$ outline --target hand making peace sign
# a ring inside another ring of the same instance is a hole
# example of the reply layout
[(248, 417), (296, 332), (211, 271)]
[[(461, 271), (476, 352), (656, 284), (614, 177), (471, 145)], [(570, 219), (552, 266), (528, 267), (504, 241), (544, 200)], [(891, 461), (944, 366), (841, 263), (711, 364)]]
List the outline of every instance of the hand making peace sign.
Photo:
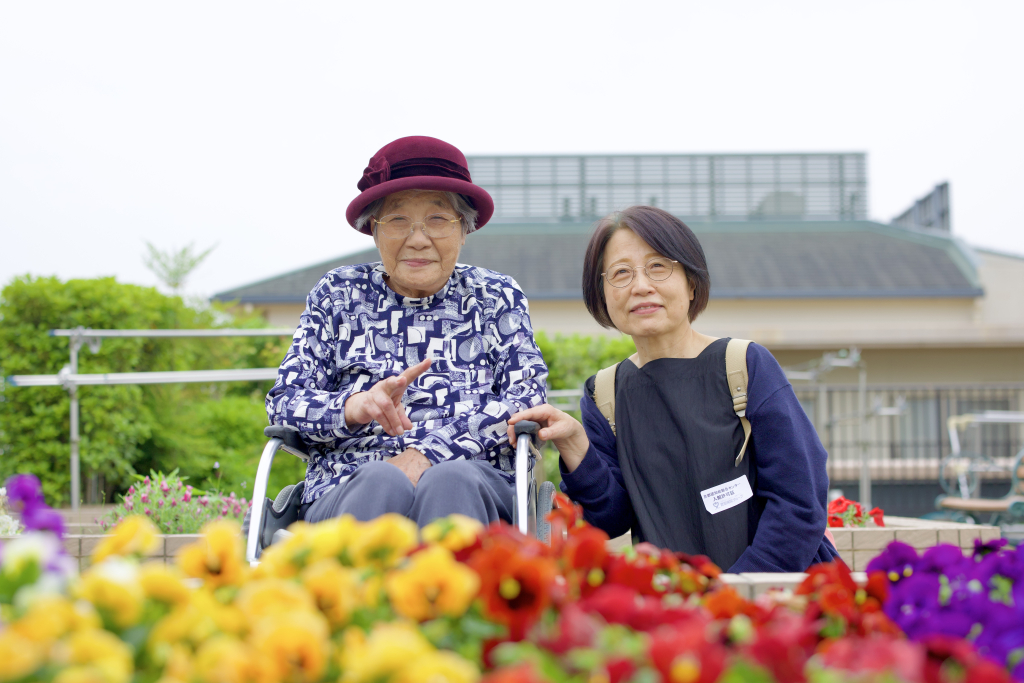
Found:
[(407, 387), (417, 378), (429, 369), (432, 359), (428, 358), (418, 364), (409, 368), (399, 375), (390, 377), (378, 382), (368, 390), (352, 395), (346, 400), (344, 408), (346, 424), (350, 427), (376, 421), (381, 425), (386, 433), (392, 436), (398, 436), (412, 428), (411, 422), (406, 414), (401, 401)]

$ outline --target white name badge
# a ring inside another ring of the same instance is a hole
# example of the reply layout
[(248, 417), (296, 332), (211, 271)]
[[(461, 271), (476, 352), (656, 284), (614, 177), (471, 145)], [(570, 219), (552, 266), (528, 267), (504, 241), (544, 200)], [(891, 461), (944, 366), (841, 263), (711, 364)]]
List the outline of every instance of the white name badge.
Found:
[(733, 507), (751, 498), (753, 494), (746, 476), (741, 476), (734, 480), (702, 491), (701, 494), (705, 507), (711, 515)]

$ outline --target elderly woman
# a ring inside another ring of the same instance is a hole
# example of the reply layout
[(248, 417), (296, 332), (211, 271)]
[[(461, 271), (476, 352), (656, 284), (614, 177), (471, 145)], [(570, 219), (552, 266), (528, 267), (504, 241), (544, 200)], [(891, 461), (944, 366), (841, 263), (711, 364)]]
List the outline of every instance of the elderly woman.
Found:
[(547, 404), (516, 414), (509, 424), (525, 419), (540, 422), (540, 438), (552, 440), (560, 453), (564, 491), (583, 506), (586, 519), (615, 537), (632, 528), (635, 537), (676, 551), (705, 555), (730, 572), (795, 572), (838, 556), (826, 538), (827, 455), (776, 359), (764, 348), (751, 342), (746, 351), (748, 382), (746, 412), (752, 434), (748, 443), (726, 379), (726, 349), (730, 340), (711, 337), (695, 330), (691, 325), (708, 303), (710, 280), (703, 251), (694, 233), (677, 218), (655, 207), (634, 206), (599, 222), (587, 248), (582, 284), (587, 308), (599, 324), (631, 335), (638, 352), (615, 368), (613, 420), (606, 419), (595, 402), (595, 376), (588, 379), (581, 404), (583, 423)]
[(296, 333), (266, 403), (271, 423), (297, 429), (311, 452), (300, 511), (304, 520), (314, 522), (349, 513), (364, 521), (391, 511), (404, 514), (423, 526), (438, 517), (458, 512), (486, 523), (512, 518), (514, 456), (506, 435), (507, 420), (513, 413), (544, 403), (547, 370), (533, 337), (525, 296), (513, 278), (492, 271), (456, 263), (467, 234), (484, 226), (494, 211), (488, 192), (472, 183), (464, 155), (452, 145), (430, 137), (404, 137), (375, 153), (357, 186), (361, 193), (349, 205), (346, 218), (354, 228), (373, 237), (380, 254), (380, 262), (338, 268), (325, 275), (310, 293)]

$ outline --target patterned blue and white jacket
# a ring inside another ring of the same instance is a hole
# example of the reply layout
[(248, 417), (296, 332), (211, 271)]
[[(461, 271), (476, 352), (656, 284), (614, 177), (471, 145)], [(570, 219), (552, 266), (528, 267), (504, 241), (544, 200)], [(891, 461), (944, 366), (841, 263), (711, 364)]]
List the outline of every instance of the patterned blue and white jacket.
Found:
[[(434, 463), (458, 458), (487, 460), (511, 481), (515, 458), (507, 437), (507, 419), (516, 412), (544, 403), (547, 369), (533, 336), (526, 297), (513, 278), (486, 269), (458, 264), (446, 285), (438, 293), (422, 299), (402, 297), (385, 285), (383, 267), (378, 263), (339, 267), (325, 275), (310, 293), (292, 344), (281, 365), (277, 380), (265, 401), (271, 424), (297, 429), (310, 451), (303, 503), (310, 503), (350, 476), (359, 465), (371, 460), (386, 460), (413, 446)], [(408, 387), (402, 401), (414, 428), (397, 438), (386, 434), (377, 422), (348, 429), (343, 408), (348, 397), (416, 364), (428, 356), (435, 359), (430, 369)]]

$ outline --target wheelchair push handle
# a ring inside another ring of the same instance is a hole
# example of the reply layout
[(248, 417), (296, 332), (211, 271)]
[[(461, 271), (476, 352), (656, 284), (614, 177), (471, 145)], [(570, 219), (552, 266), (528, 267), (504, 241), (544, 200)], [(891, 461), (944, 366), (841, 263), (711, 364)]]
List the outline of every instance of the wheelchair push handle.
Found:
[[(514, 525), (524, 534), (528, 534), (533, 531), (536, 525), (535, 513), (536, 509), (535, 493), (531, 498), (534, 489), (529, 464), (531, 446), (537, 438), (540, 425), (535, 422), (524, 420), (513, 425), (517, 439), (515, 459), (515, 502), (513, 514)], [(519, 438), (523, 435), (530, 435), (527, 439)], [(532, 508), (534, 515), (529, 514)]]
[(534, 436), (535, 439), (540, 428), (539, 424), (533, 421), (523, 420), (514, 425), (515, 434), (518, 436), (522, 434), (529, 434)]

